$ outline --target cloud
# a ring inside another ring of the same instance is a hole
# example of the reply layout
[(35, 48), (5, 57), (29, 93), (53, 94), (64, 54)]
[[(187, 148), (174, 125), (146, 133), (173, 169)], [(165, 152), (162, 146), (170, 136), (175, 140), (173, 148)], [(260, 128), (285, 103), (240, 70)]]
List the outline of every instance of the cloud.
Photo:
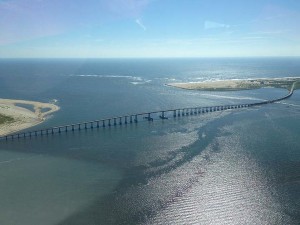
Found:
[(231, 26), (227, 24), (224, 24), (211, 21), (205, 21), (204, 24), (204, 29), (213, 29), (226, 28), (230, 28)]
[(146, 28), (140, 19), (136, 19), (135, 22), (144, 30), (146, 30)]

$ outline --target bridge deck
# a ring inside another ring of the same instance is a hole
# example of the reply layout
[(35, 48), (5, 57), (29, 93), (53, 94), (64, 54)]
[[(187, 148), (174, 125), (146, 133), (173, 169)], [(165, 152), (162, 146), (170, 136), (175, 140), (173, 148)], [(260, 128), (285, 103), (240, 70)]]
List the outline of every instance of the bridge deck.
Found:
[(94, 128), (115, 126), (125, 124), (138, 123), (138, 119), (142, 116), (143, 119), (148, 119), (148, 121), (153, 121), (152, 115), (156, 116), (159, 119), (168, 119), (167, 114), (173, 113), (170, 117), (177, 117), (189, 115), (208, 113), (209, 112), (222, 111), (232, 109), (236, 109), (252, 107), (265, 104), (268, 104), (283, 100), (292, 96), (294, 89), (294, 83), (290, 91), (286, 96), (279, 98), (271, 100), (264, 101), (253, 103), (242, 104), (224, 105), (215, 106), (199, 107), (180, 108), (155, 111), (138, 113), (136, 114), (129, 114), (121, 116), (107, 118), (98, 120), (88, 121), (83, 122), (52, 127), (47, 128), (39, 130), (28, 131), (19, 133), (16, 133), (0, 137), (0, 140), (6, 140), (18, 138), (23, 138), (41, 135), (46, 135), (58, 133), (78, 130), (87, 129), (92, 129)]

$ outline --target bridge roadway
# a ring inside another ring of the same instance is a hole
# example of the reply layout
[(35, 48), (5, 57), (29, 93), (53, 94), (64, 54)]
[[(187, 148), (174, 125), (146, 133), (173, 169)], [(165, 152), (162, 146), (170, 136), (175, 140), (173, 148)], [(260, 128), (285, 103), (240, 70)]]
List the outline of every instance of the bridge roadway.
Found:
[(76, 130), (82, 130), (98, 128), (103, 127), (103, 128), (108, 127), (127, 124), (138, 123), (138, 121), (142, 119), (144, 120), (153, 121), (153, 117), (163, 120), (169, 118), (170, 116), (175, 118), (177, 117), (193, 115), (204, 114), (204, 113), (220, 111), (235, 109), (245, 108), (268, 104), (283, 100), (292, 96), (294, 89), (294, 83), (290, 91), (286, 96), (279, 98), (271, 100), (263, 101), (255, 103), (242, 104), (224, 105), (219, 106), (199, 107), (184, 108), (156, 111), (140, 113), (122, 116), (90, 121), (53, 127), (42, 129), (41, 130), (27, 131), (20, 133), (16, 133), (0, 137), (0, 140), (11, 140), (15, 139), (47, 135), (52, 135), (56, 133), (69, 132), (73, 132)]

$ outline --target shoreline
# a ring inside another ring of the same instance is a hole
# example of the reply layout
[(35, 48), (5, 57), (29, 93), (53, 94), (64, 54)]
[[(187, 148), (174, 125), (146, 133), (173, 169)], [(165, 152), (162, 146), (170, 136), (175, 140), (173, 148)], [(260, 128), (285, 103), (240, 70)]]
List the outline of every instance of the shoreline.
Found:
[(299, 89), (300, 77), (286, 77), (284, 78), (266, 78), (246, 79), (242, 79), (220, 80), (214, 81), (192, 82), (172, 83), (164, 84), (167, 86), (179, 88), (189, 90), (193, 90), (214, 91), (231, 91), (248, 90), (257, 89), (265, 87), (269, 87), (282, 88), (290, 90), (294, 82), (298, 84), (295, 89)]
[[(0, 99), (0, 114), (6, 116), (10, 117), (14, 120), (11, 122), (5, 122), (0, 124), (0, 136), (3, 136), (14, 133), (18, 131), (26, 129), (37, 125), (45, 121), (48, 116), (53, 113), (59, 110), (61, 108), (55, 104), (49, 103), (45, 103), (34, 101), (21, 100), (9, 99)], [(33, 110), (30, 110), (24, 107), (16, 105), (18, 104), (27, 105), (33, 107)], [(47, 110), (44, 112), (42, 111)]]

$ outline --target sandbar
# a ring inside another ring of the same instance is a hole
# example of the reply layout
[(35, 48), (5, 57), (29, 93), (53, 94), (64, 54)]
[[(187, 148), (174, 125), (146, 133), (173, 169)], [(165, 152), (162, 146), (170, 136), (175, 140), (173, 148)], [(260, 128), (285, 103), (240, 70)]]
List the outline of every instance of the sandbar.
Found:
[[(19, 100), (9, 99), (0, 99), (0, 114), (7, 117), (12, 118), (10, 121), (0, 123), (0, 136), (4, 136), (24, 129), (34, 126), (41, 123), (51, 114), (59, 110), (59, 106), (51, 103), (45, 103), (34, 101)], [(22, 107), (23, 105), (27, 105), (34, 110), (30, 110), (24, 107)], [(18, 104), (22, 105), (21, 107)]]
[(245, 90), (256, 89), (264, 87), (269, 87), (284, 88), (290, 90), (293, 84), (296, 82), (295, 89), (298, 89), (300, 85), (300, 77), (287, 77), (283, 78), (269, 78), (247, 79), (238, 79), (226, 80), (208, 81), (198, 82), (176, 83), (170, 83), (165, 85), (190, 90), (216, 91), (228, 91)]

